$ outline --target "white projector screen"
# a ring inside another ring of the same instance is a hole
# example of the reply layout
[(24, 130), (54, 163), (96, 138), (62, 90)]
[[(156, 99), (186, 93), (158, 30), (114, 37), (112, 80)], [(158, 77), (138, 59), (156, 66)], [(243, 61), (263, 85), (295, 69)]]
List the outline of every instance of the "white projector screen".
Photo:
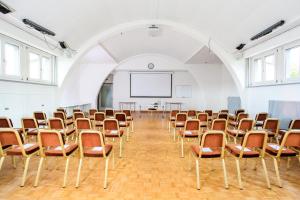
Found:
[(172, 73), (162, 72), (153, 73), (141, 72), (130, 73), (130, 97), (152, 98), (171, 98), (172, 96)]

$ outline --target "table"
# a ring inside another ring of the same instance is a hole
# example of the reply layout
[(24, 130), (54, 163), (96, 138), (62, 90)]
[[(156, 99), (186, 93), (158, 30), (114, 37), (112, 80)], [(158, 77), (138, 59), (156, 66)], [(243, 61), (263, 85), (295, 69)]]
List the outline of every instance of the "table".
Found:
[(136, 102), (119, 102), (119, 109), (122, 110), (123, 110), (124, 106), (128, 106), (130, 110), (131, 110), (135, 111), (136, 107)]

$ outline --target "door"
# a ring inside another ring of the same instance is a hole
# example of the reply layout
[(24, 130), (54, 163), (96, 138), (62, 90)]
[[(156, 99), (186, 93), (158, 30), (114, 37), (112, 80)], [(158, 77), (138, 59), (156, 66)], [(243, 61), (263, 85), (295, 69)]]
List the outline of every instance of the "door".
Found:
[(112, 108), (113, 106), (113, 95), (112, 97), (113, 93), (113, 88), (111, 83), (104, 83), (101, 88), (99, 95), (99, 107), (102, 108)]

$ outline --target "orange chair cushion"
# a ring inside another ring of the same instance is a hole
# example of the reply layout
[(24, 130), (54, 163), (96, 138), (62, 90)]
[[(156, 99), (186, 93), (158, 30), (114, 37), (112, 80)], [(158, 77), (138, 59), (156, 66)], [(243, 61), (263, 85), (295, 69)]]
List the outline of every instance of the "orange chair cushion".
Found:
[(234, 137), (238, 136), (236, 137), (243, 137), (245, 135), (245, 131), (240, 130), (236, 129), (227, 129), (227, 133), (232, 136)]
[[(119, 136), (118, 132), (114, 132), (117, 130), (106, 130), (105, 133), (105, 137), (119, 137)], [(119, 130), (120, 134), (120, 136), (123, 136), (124, 132), (123, 130)]]
[[(297, 153), (294, 151), (290, 149), (288, 149), (284, 147), (281, 153), (281, 157), (296, 156)], [(270, 145), (274, 145), (278, 146), (277, 144), (273, 143), (269, 143), (266, 147), (266, 152), (274, 156), (276, 156), (278, 152), (278, 150), (271, 147)]]
[(173, 125), (174, 128), (179, 127), (184, 127), (185, 126), (185, 122), (177, 121), (178, 122), (174, 122)]
[(188, 131), (180, 130), (179, 133), (181, 137), (198, 137), (198, 133), (200, 132), (196, 131)]
[[(63, 153), (61, 149), (55, 149), (60, 147), (54, 147), (48, 150), (45, 150), (45, 155), (48, 156), (63, 156)], [(67, 156), (68, 156), (74, 152), (78, 147), (78, 145), (73, 143), (69, 143), (67, 147), (65, 147), (65, 151)]]
[(131, 124), (129, 122), (121, 121), (119, 121), (119, 126), (122, 127), (127, 127)]
[[(209, 148), (213, 151), (211, 152), (203, 152), (202, 150), (201, 158), (212, 158), (219, 157), (221, 156), (221, 152), (220, 149), (214, 148)], [(199, 156), (200, 150), (200, 146), (198, 145), (192, 145), (191, 148), (192, 152), (196, 154), (198, 156)]]
[(38, 130), (36, 129), (30, 129), (27, 131), (27, 135), (37, 135), (38, 134)]
[[(34, 153), (39, 150), (39, 145), (35, 143), (31, 143), (33, 144), (24, 144), (24, 149), (26, 154), (28, 155)], [(22, 155), (21, 148), (17, 145), (13, 145), (11, 149), (9, 149), (6, 151), (7, 155)], [(31, 145), (26, 148), (25, 149), (26, 145)]]
[[(103, 157), (103, 150), (99, 151), (95, 150), (92, 149), (94, 148), (88, 148), (90, 149), (85, 149), (83, 153), (84, 153), (84, 156), (91, 157)], [(106, 156), (108, 156), (112, 150), (113, 146), (109, 144), (105, 145), (105, 152)]]
[[(226, 150), (227, 148), (228, 152), (237, 157), (239, 157), (241, 152), (241, 150), (236, 147), (239, 145), (235, 144), (230, 144), (226, 145)], [(260, 155), (258, 151), (251, 150), (252, 149), (246, 148), (250, 150), (250, 151), (244, 151), (243, 154), (243, 158), (246, 158), (259, 157), (259, 155)]]

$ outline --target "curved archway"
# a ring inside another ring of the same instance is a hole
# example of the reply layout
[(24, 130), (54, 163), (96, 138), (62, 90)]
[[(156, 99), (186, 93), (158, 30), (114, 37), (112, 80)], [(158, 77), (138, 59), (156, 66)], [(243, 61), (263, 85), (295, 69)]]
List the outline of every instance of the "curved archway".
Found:
[[(185, 34), (204, 44), (207, 44), (209, 40), (209, 37), (202, 34), (201, 31), (183, 24), (171, 21), (165, 20), (140, 20), (138, 21), (134, 21), (127, 23), (117, 25), (107, 30), (108, 31), (101, 32), (93, 37), (87, 42), (83, 45), (80, 52), (75, 56), (70, 68), (70, 69), (79, 62), (82, 57), (93, 47), (98, 43), (112, 36), (121, 32), (122, 31), (126, 31), (135, 29), (138, 27), (147, 25), (152, 24), (164, 25), (172, 27), (175, 30)], [(216, 43), (218, 42), (210, 41), (210, 48), (221, 60), (224, 64), (227, 69), (230, 73), (237, 87), (240, 94), (242, 94), (244, 86), (244, 76), (241, 76), (241, 74), (238, 74), (238, 64), (233, 56), (227, 52)], [(66, 76), (68, 76), (68, 72)]]

